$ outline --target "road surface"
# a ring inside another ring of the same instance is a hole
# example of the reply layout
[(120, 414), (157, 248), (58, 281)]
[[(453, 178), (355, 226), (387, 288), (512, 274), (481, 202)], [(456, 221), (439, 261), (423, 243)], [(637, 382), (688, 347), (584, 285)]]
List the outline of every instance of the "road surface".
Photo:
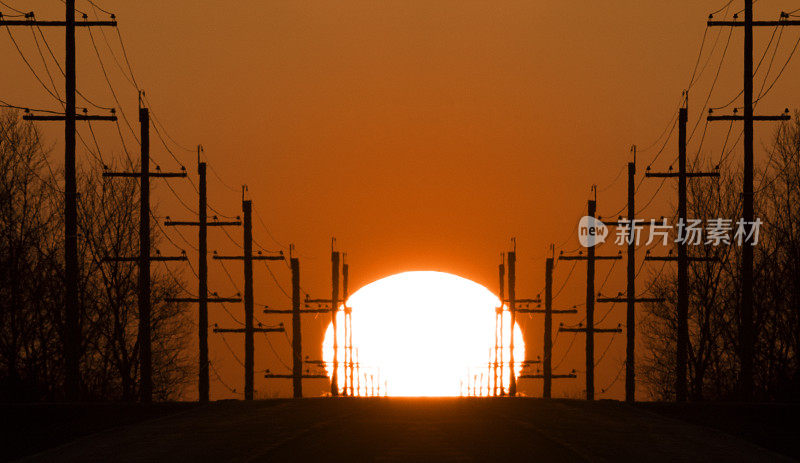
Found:
[(448, 399), (328, 399), (321, 398), (294, 401), (218, 402), (161, 418), (103, 431), (30, 457), (27, 461), (168, 461), (230, 461), (234, 462), (283, 461), (434, 461), (438, 462), (459, 461), (644, 461), (649, 463), (663, 461), (791, 461), (786, 458), (718, 431), (667, 418), (623, 403), (501, 398), (491, 399), (458, 398)]

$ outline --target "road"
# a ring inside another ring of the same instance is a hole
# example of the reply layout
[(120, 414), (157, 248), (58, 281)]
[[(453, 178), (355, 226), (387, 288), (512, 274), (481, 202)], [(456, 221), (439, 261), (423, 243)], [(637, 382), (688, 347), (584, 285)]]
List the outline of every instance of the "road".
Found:
[(293, 401), (217, 402), (165, 417), (100, 432), (33, 456), (27, 461), (235, 461), (414, 461), (648, 461), (791, 461), (766, 450), (718, 431), (685, 423), (617, 402), (549, 401), (522, 398), (472, 399), (320, 399)]

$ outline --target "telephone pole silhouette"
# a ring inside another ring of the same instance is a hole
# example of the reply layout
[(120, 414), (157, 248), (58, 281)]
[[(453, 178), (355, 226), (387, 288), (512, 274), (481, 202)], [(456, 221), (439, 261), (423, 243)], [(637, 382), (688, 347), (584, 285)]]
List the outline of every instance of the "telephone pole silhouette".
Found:
[[(506, 256), (508, 267), (507, 283), (508, 289), (508, 298), (502, 302), (508, 302), (508, 308), (510, 316), (509, 351), (509, 385), (508, 392), (509, 396), (516, 396), (517, 390), (517, 380), (515, 368), (514, 349), (516, 318), (516, 312), (527, 312), (527, 310), (516, 308), (517, 303), (522, 303), (526, 304), (535, 303), (541, 303), (541, 298), (529, 299), (516, 299), (516, 240), (512, 237), (513, 246), (513, 250), (508, 252)], [(501, 345), (504, 341), (502, 334), (502, 312), (501, 315)], [(501, 268), (501, 278), (504, 271)], [(501, 279), (501, 285), (503, 284)]]
[(284, 255), (261, 255), (260, 250), (257, 255), (253, 255), (252, 224), (252, 201), (243, 199), (242, 203), (243, 217), (243, 256), (226, 256), (214, 254), (213, 258), (217, 260), (238, 260), (243, 261), (244, 273), (244, 297), (245, 327), (232, 329), (215, 328), (214, 333), (243, 333), (245, 340), (245, 359), (244, 363), (245, 375), (245, 400), (252, 400), (254, 393), (254, 333), (259, 332), (267, 333), (284, 331), (283, 325), (272, 327), (254, 327), (254, 318), (253, 261), (259, 260), (266, 261), (284, 260)]
[(628, 226), (626, 259), (627, 269), (626, 275), (627, 279), (626, 294), (622, 297), (598, 297), (597, 303), (626, 303), (626, 354), (625, 367), (626, 371), (625, 394), (626, 401), (630, 403), (635, 402), (635, 344), (636, 322), (635, 307), (637, 303), (649, 303), (664, 302), (663, 298), (636, 297), (636, 278), (635, 255), (639, 240), (637, 226), (654, 225), (654, 221), (646, 222), (635, 218), (636, 213), (635, 200), (636, 146), (632, 146), (633, 162), (628, 162), (628, 217), (620, 220), (617, 224), (608, 224), (612, 226)]
[(158, 252), (156, 256), (150, 256), (150, 235), (151, 231), (150, 222), (150, 178), (183, 178), (187, 176), (185, 169), (178, 173), (150, 172), (149, 134), (150, 126), (149, 108), (139, 107), (140, 135), (140, 172), (103, 172), (103, 177), (116, 178), (139, 178), (140, 184), (139, 257), (107, 257), (106, 261), (117, 262), (138, 262), (138, 341), (140, 356), (140, 401), (147, 403), (152, 402), (152, 350), (151, 327), (151, 286), (150, 263), (154, 261), (184, 261), (188, 259), (183, 251), (181, 256), (173, 257), (160, 256)]
[(209, 296), (208, 287), (208, 262), (207, 233), (208, 227), (241, 226), (242, 224), (238, 217), (236, 221), (218, 221), (215, 216), (212, 222), (208, 222), (207, 209), (207, 190), (206, 163), (199, 161), (202, 147), (198, 146), (198, 165), (199, 187), (198, 222), (165, 220), (164, 226), (187, 226), (198, 227), (198, 298), (168, 298), (167, 302), (192, 303), (198, 303), (199, 368), (198, 373), (198, 383), (199, 401), (203, 403), (208, 402), (210, 398), (208, 343), (208, 303), (237, 303), (242, 301), (240, 297), (228, 298), (213, 296)]
[[(526, 304), (525, 308), (516, 309), (517, 313), (538, 314), (544, 314), (543, 347), (543, 358), (539, 360), (525, 360), (523, 365), (542, 364), (542, 372), (534, 374), (521, 374), (517, 379), (543, 379), (543, 398), (551, 398), (552, 380), (557, 379), (576, 378), (574, 372), (567, 374), (552, 374), (552, 315), (557, 314), (577, 314), (577, 309), (556, 310), (552, 309), (552, 281), (554, 257), (547, 257), (545, 263), (545, 309), (541, 308), (542, 299), (538, 294), (536, 298), (526, 299), (518, 299), (514, 302), (521, 302)], [(527, 304), (537, 304), (536, 308), (529, 308)]]
[[(303, 398), (302, 385), (302, 379), (327, 379), (326, 374), (311, 374), (307, 368), (304, 374), (303, 367), (301, 318), (302, 314), (311, 314), (330, 313), (328, 308), (313, 308), (301, 309), (300, 266), (299, 260), (293, 256), (294, 245), (290, 245), (290, 265), (292, 276), (292, 310), (264, 308), (263, 313), (268, 314), (290, 314), (292, 318), (292, 374), (275, 374), (268, 371), (265, 375), (265, 379), (292, 379), (293, 398)], [(309, 364), (317, 362), (305, 361)]]
[[(622, 255), (608, 256), (597, 256), (595, 252), (595, 245), (588, 247), (586, 257), (582, 254), (569, 256), (559, 255), (559, 260), (585, 260), (587, 264), (586, 303), (586, 327), (571, 328), (560, 326), (558, 331), (565, 332), (586, 333), (585, 345), (586, 383), (586, 400), (594, 400), (594, 335), (600, 333), (616, 333), (621, 332), (621, 328), (598, 328), (594, 327), (595, 279), (595, 263), (599, 260), (620, 260)], [(594, 218), (596, 214), (596, 200), (588, 200), (588, 216)]]
[[(714, 260), (709, 258), (689, 257), (687, 251), (686, 236), (681, 240), (676, 240), (678, 254), (677, 257), (662, 257), (646, 256), (644, 260), (678, 261), (677, 335), (676, 344), (676, 359), (675, 384), (676, 400), (680, 402), (686, 401), (688, 396), (687, 373), (689, 342), (688, 313), (689, 297), (689, 284), (688, 269), (690, 261), (709, 261)], [(686, 152), (687, 148), (687, 129), (688, 111), (685, 106), (679, 109), (679, 168), (677, 173), (673, 172), (659, 173), (646, 172), (644, 177), (678, 178), (678, 217), (679, 223), (687, 224), (687, 178), (718, 177), (720, 172), (687, 172)]]
[(72, 401), (80, 400), (80, 354), (81, 334), (78, 295), (79, 291), (78, 280), (80, 271), (78, 261), (77, 199), (76, 156), (76, 121), (117, 121), (113, 111), (111, 116), (83, 115), (76, 114), (76, 46), (75, 37), (76, 27), (107, 26), (116, 27), (117, 23), (112, 14), (110, 21), (88, 21), (85, 14), (82, 21), (75, 21), (75, 0), (64, 0), (65, 10), (65, 21), (49, 21), (35, 20), (32, 14), (26, 14), (24, 20), (6, 20), (0, 17), (0, 26), (65, 27), (65, 54), (64, 65), (65, 89), (64, 114), (42, 116), (25, 114), (22, 119), (32, 121), (65, 121), (65, 146), (64, 229), (65, 293), (63, 349), (66, 398)]
[[(514, 356), (514, 339), (516, 315), (516, 298), (515, 294), (516, 278), (516, 254), (515, 250), (507, 253), (508, 271), (508, 304), (510, 316), (509, 351), (509, 387), (508, 392), (511, 397), (516, 396), (516, 378)], [(514, 244), (514, 249), (516, 248), (516, 244)]]
[(335, 397), (339, 395), (338, 386), (338, 349), (337, 316), (339, 301), (339, 289), (340, 253), (337, 251), (332, 251), (331, 257), (332, 269), (332, 289), (331, 306), (333, 337), (333, 369), (331, 377), (331, 395)]
[[(495, 361), (493, 367), (493, 374), (494, 382), (493, 387), (495, 396), (498, 396), (498, 388), (500, 396), (505, 396), (505, 391), (503, 377), (504, 360), (503, 347), (504, 340), (503, 335), (503, 320), (505, 297), (505, 256), (501, 252), (501, 262), (498, 267), (499, 273), (499, 284), (500, 306), (496, 309), (495, 326), (495, 340), (494, 355)], [(500, 371), (498, 376), (498, 366)]]
[(331, 290), (331, 299), (306, 299), (306, 304), (330, 304), (329, 310), (332, 318), (333, 340), (333, 358), (331, 376), (330, 392), (332, 397), (336, 397), (339, 395), (338, 380), (338, 344), (337, 321), (337, 315), (339, 303), (340, 276), (341, 258), (340, 252), (335, 251), (335, 238), (332, 238), (331, 243), (331, 279), (332, 283)]
[(313, 304), (330, 304), (329, 308), (320, 310), (324, 312), (330, 312), (331, 316), (331, 323), (333, 330), (333, 358), (331, 376), (331, 397), (339, 397), (339, 377), (338, 373), (339, 367), (339, 358), (338, 354), (339, 346), (339, 340), (337, 332), (337, 327), (336, 314), (339, 309), (339, 278), (342, 260), (340, 252), (335, 250), (336, 238), (331, 238), (331, 299), (311, 299), (306, 294), (306, 308)]
[(743, 216), (744, 226), (749, 228), (742, 247), (741, 274), (741, 307), (739, 331), (741, 374), (740, 380), (741, 398), (745, 400), (753, 400), (754, 378), (755, 331), (753, 317), (753, 270), (754, 252), (751, 233), (754, 221), (754, 192), (753, 188), (754, 166), (754, 121), (773, 121), (789, 119), (788, 111), (779, 116), (755, 116), (753, 97), (753, 39), (754, 27), (779, 27), (800, 25), (799, 20), (789, 20), (789, 14), (782, 12), (779, 21), (754, 21), (753, 16), (753, 0), (744, 0), (744, 12), (745, 16), (743, 21), (716, 21), (709, 17), (708, 26), (744, 27), (743, 99), (744, 116), (708, 116), (708, 121), (718, 121), (723, 120), (744, 122), (743, 200)]
[(354, 369), (352, 335), (352, 308), (347, 305), (347, 301), (349, 297), (349, 265), (346, 261), (346, 254), (342, 255), (342, 297), (344, 312), (345, 359), (345, 386), (344, 395), (354, 396), (353, 378), (354, 374)]

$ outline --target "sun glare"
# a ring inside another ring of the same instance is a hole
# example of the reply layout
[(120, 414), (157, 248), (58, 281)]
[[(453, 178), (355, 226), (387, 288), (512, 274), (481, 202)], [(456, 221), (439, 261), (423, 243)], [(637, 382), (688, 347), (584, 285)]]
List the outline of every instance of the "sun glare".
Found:
[[(490, 395), (492, 387), (496, 321), (496, 309), (501, 302), (491, 291), (472, 281), (452, 274), (430, 271), (416, 271), (393, 275), (366, 285), (350, 296), (347, 306), (351, 309), (351, 328), (345, 341), (345, 316), (342, 308), (337, 315), (338, 367), (338, 383), (341, 391), (351, 383), (345, 383), (351, 360), (344, 346), (352, 344), (353, 387), (357, 395), (429, 396)], [(333, 328), (329, 323), (323, 345), (323, 357), (331, 376), (333, 357)], [(519, 373), (525, 350), (520, 328), (515, 326), (515, 370)], [(502, 370), (502, 382), (507, 388), (509, 380), (509, 348), (502, 353), (498, 376)], [(505, 315), (502, 329), (503, 345), (509, 346), (510, 320)]]

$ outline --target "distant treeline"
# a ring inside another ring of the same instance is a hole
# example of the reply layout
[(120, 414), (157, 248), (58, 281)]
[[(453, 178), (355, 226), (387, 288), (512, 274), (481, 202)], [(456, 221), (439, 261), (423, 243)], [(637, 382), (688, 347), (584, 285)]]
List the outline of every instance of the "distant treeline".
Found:
[[(0, 401), (50, 401), (63, 399), (64, 281), (63, 242), (64, 238), (63, 177), (58, 154), (46, 148), (36, 127), (23, 121), (17, 112), (0, 112)], [(78, 177), (79, 205), (79, 287), (81, 339), (81, 396), (83, 400), (135, 400), (139, 384), (137, 328), (137, 271), (135, 263), (110, 263), (102, 261), (107, 256), (138, 256), (139, 194), (136, 179), (107, 181), (102, 178), (100, 164), (90, 160)], [(164, 298), (179, 295), (183, 283), (179, 276), (167, 273), (163, 267), (154, 267), (152, 279), (152, 326), (154, 398), (163, 400), (178, 398), (190, 376), (194, 363), (187, 355), (186, 345), (192, 326), (184, 305), (164, 303)], [(122, 168), (139, 169), (130, 163)]]
[[(755, 216), (762, 221), (755, 251), (754, 295), (755, 349), (755, 399), (765, 401), (800, 401), (800, 204), (800, 112), (790, 122), (783, 124), (776, 132), (771, 145), (764, 148), (768, 158), (758, 160), (762, 168), (755, 176)], [(690, 400), (734, 400), (738, 398), (739, 353), (741, 247), (733, 240), (737, 220), (742, 216), (742, 179), (735, 156), (721, 166), (719, 179), (693, 179), (688, 182), (688, 215), (690, 219), (730, 219), (734, 225), (730, 245), (688, 245), (689, 256), (718, 258), (718, 262), (692, 262), (689, 267), (689, 318), (690, 340), (688, 374)], [(675, 267), (667, 264), (662, 273), (654, 272), (650, 294), (666, 298), (666, 303), (647, 305), (647, 313), (640, 327), (646, 346), (644, 364), (639, 372), (655, 399), (674, 399), (677, 280)], [(708, 166), (695, 165), (688, 170), (707, 170)]]

